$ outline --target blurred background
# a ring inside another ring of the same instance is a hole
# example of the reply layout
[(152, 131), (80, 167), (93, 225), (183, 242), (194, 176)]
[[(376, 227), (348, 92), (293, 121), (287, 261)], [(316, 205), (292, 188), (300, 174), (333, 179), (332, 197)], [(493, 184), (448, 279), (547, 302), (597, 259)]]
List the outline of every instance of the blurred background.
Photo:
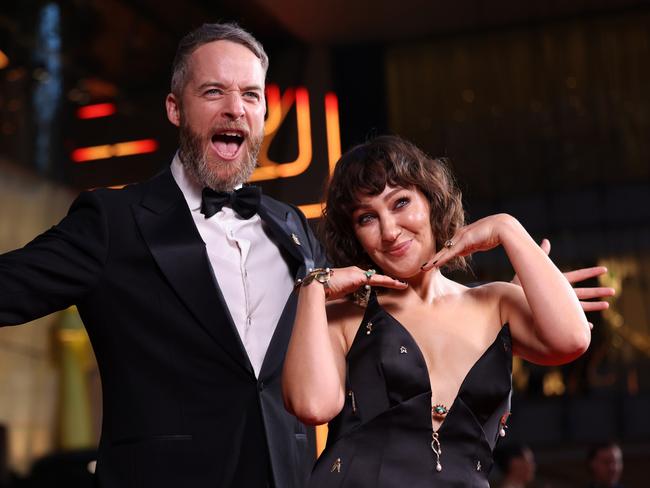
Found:
[[(554, 369), (515, 361), (512, 415), (503, 445), (525, 443), (534, 454), (538, 470), (525, 486), (561, 487), (588, 486), (587, 452), (593, 444), (614, 441), (622, 448), (624, 463), (622, 482), (626, 488), (648, 486), (646, 471), (650, 457), (650, 58), (650, 1), (616, 0), (456, 0), (452, 3), (435, 0), (184, 0), (23, 0), (0, 3), (0, 253), (23, 245), (60, 219), (79, 190), (108, 186), (117, 187), (148, 178), (169, 164), (176, 148), (176, 132), (163, 111), (176, 44), (186, 32), (206, 21), (237, 21), (262, 41), (271, 60), (268, 76), (266, 137), (254, 179), (270, 195), (300, 206), (317, 223), (324, 182), (340, 153), (376, 134), (395, 133), (413, 141), (431, 155), (449, 157), (463, 191), (470, 221), (498, 211), (512, 213), (538, 241), (547, 236), (552, 242), (551, 258), (564, 270), (603, 264), (610, 270), (599, 282), (619, 290), (608, 311), (590, 316), (594, 326), (592, 346), (579, 361)], [(101, 402), (99, 376), (85, 331), (73, 308), (26, 325), (0, 330), (0, 486), (58, 486), (54, 480), (74, 480), (60, 486), (86, 486), (99, 433)], [(467, 282), (511, 278), (512, 272), (502, 252), (476, 255), (472, 274), (457, 277)], [(66, 477), (51, 474), (67, 465)], [(496, 485), (505, 468), (494, 472)]]

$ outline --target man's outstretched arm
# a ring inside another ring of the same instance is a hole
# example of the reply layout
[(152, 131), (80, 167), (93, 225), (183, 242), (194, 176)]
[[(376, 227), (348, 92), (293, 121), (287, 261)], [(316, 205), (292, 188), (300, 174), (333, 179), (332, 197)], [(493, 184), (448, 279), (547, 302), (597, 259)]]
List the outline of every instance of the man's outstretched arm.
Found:
[(77, 302), (95, 286), (101, 277), (108, 252), (108, 232), (104, 214), (101, 210), (99, 199), (90, 191), (79, 196), (72, 205), (68, 214), (60, 223), (37, 237), (23, 248), (0, 255), (0, 326), (20, 324), (65, 308)]

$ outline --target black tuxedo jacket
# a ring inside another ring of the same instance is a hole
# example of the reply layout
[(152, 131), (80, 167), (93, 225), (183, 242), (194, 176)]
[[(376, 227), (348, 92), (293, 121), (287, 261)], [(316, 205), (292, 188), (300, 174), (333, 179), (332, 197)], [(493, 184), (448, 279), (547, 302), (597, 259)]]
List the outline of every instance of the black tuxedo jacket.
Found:
[[(277, 488), (303, 487), (315, 454), (308, 448), (307, 429), (284, 409), (281, 394), (281, 371), (294, 317), (297, 298), (295, 292), (290, 295), (267, 352), (259, 377), (255, 376), (210, 267), (205, 248), (183, 196), (168, 169), (151, 180), (119, 190), (99, 190), (83, 193), (73, 204), (66, 218), (23, 248), (0, 256), (0, 325), (20, 324), (76, 303), (89, 335), (100, 369), (103, 391), (103, 422), (96, 475), (100, 487), (122, 488), (163, 487), (266, 487), (270, 478)], [(259, 213), (280, 246), (288, 265), (296, 277), (303, 277), (308, 267), (323, 266), (325, 258), (303, 215), (294, 208), (263, 195)], [(260, 268), (254, 278), (273, 286), (274, 278)]]

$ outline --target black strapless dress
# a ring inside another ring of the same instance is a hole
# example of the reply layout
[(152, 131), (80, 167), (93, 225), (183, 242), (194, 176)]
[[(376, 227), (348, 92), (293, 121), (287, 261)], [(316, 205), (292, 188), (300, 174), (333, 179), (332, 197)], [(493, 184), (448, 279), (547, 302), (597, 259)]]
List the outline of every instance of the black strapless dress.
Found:
[(373, 292), (362, 322), (347, 356), (346, 401), (341, 413), (330, 422), (327, 446), (315, 465), (309, 484), (309, 488), (372, 488), (489, 487), (487, 477), (493, 463), (492, 452), (509, 412), (511, 392), (512, 349), (509, 326), (503, 326), (494, 341), (467, 373), (438, 433), (442, 451), (440, 457), (441, 471), (436, 471), (436, 456), (432, 449), (431, 386), (425, 360), (415, 340), (403, 325), (381, 307)]

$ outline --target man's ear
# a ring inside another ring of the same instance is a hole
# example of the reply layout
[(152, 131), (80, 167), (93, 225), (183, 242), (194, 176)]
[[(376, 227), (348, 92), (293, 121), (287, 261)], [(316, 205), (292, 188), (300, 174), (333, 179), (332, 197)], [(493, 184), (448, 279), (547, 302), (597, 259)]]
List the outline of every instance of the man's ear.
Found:
[(180, 124), (180, 117), (181, 119), (180, 110), (181, 110), (179, 101), (173, 93), (169, 93), (166, 98), (165, 102), (167, 115), (169, 121), (174, 125), (178, 127)]

